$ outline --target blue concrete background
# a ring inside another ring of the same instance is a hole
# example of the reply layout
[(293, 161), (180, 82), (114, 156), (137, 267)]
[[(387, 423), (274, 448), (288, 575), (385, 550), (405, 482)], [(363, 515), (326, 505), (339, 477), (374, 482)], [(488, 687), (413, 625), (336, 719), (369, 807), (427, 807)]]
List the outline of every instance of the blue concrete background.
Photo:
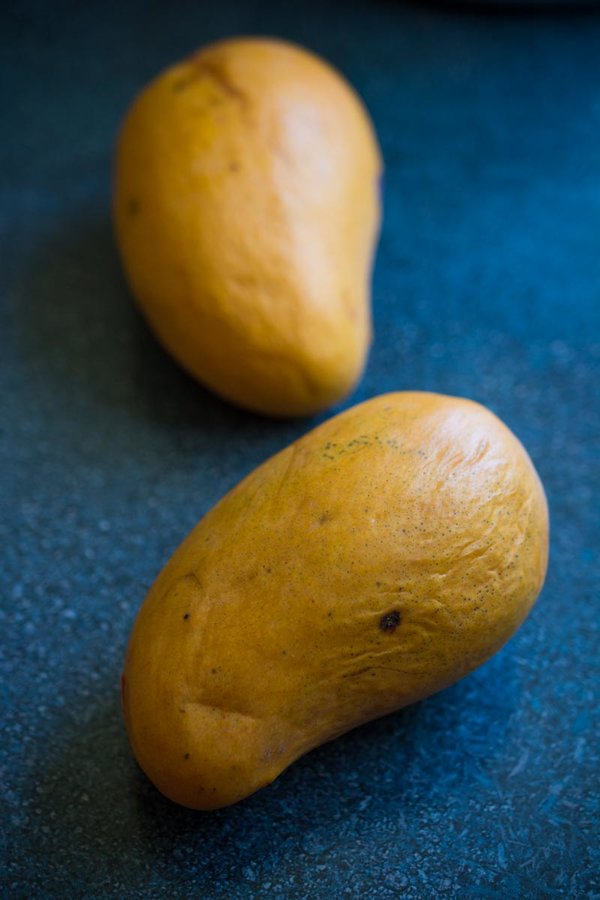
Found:
[[(600, 17), (590, 13), (509, 15), (385, 0), (277, 2), (71, 2), (3, 4), (0, 31), (2, 74), (0, 165), (1, 272), (0, 495), (2, 698), (3, 897), (230, 898), (246, 897), (491, 898), (599, 897), (597, 834), (598, 713), (593, 701), (597, 656), (600, 316)], [(272, 786), (237, 807), (209, 814), (188, 812), (164, 800), (134, 767), (120, 719), (118, 681), (126, 640), (138, 606), (160, 567), (193, 524), (239, 477), (317, 422), (273, 423), (227, 407), (188, 379), (154, 342), (133, 307), (120, 272), (109, 221), (110, 156), (117, 123), (134, 94), (153, 73), (205, 42), (232, 33), (264, 33), (291, 38), (326, 56), (350, 78), (370, 107), (386, 158), (386, 214), (374, 281), (375, 342), (364, 381), (349, 403), (392, 389), (427, 389), (473, 397), (494, 409), (526, 443), (547, 488), (553, 525), (550, 571), (542, 598), (521, 631), (499, 655), (462, 683), (405, 711), (364, 727), (303, 758)]]

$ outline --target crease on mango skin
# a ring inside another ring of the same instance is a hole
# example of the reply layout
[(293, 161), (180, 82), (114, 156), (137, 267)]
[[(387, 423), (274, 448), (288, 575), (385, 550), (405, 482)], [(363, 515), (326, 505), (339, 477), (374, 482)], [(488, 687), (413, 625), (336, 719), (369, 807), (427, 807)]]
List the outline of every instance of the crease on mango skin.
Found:
[(121, 129), (116, 150), (113, 207), (117, 241), (128, 283), (145, 318), (166, 348), (190, 374), (225, 399), (259, 413), (284, 417), (314, 413), (345, 397), (361, 376), (371, 341), (370, 280), (381, 215), (378, 184), (383, 164), (373, 129), (361, 100), (338, 73), (311, 53), (278, 40), (236, 39), (215, 43), (159, 75), (132, 104)]
[(430, 394), (402, 393), (378, 397), (331, 419), (260, 466), (216, 505), (184, 541), (152, 586), (133, 629), (125, 665), (124, 708), (128, 731), (137, 761), (160, 790), (170, 798), (192, 808), (211, 809), (237, 802), (274, 779), (301, 754), (357, 725), (419, 700), (459, 679), (497, 651), (522, 622), (541, 589), (547, 565), (548, 517), (543, 489), (523, 446), (493, 414), (471, 401)]

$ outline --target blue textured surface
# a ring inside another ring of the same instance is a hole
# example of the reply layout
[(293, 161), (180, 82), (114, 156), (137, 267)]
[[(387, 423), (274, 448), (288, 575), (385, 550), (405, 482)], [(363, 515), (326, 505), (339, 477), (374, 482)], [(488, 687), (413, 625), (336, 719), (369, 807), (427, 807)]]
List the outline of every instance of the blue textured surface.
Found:
[[(0, 143), (1, 295), (0, 546), (2, 550), (2, 786), (5, 835), (4, 897), (373, 897), (598, 897), (597, 808), (598, 717), (594, 705), (597, 647), (598, 478), (600, 341), (600, 19), (591, 15), (489, 16), (393, 2), (287, 3), (19, 3), (2, 13), (3, 139)], [(361, 91), (373, 115), (386, 159), (386, 216), (374, 282), (376, 338), (365, 379), (352, 402), (389, 389), (428, 389), (474, 397), (498, 412), (527, 445), (547, 488), (554, 527), (548, 583), (530, 619), (502, 652), (470, 678), (423, 703), (349, 734), (298, 762), (271, 787), (236, 807), (211, 814), (186, 812), (160, 797), (132, 763), (120, 717), (118, 682), (125, 644), (136, 610), (160, 566), (198, 518), (245, 473), (314, 423), (271, 423), (225, 406), (186, 378), (157, 346), (134, 310), (120, 274), (109, 223), (110, 159), (115, 128), (133, 94), (154, 72), (208, 40), (235, 32), (270, 33), (298, 40), (333, 60)]]

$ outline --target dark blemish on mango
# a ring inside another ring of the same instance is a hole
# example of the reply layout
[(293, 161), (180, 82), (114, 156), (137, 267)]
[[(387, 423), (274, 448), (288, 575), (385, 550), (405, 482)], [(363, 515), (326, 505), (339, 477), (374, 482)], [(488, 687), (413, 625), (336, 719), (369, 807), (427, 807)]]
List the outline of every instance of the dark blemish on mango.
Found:
[(196, 67), (200, 69), (201, 74), (204, 73), (211, 77), (224, 93), (232, 97), (245, 104), (249, 101), (245, 92), (238, 87), (230, 78), (224, 67), (204, 59), (199, 59), (194, 63)]
[(319, 525), (323, 525), (332, 520), (332, 515), (329, 511), (325, 511), (325, 512), (321, 514), (318, 520)]
[(190, 614), (191, 613), (187, 612), (183, 615), (183, 619), (186, 620), (188, 620), (190, 618)]
[(140, 212), (141, 206), (140, 201), (136, 198), (130, 198), (129, 203), (128, 201), (127, 211), (130, 216), (135, 216)]
[(401, 613), (397, 610), (392, 610), (381, 617), (379, 621), (379, 628), (386, 633), (393, 633), (401, 622)]
[(172, 87), (173, 92), (179, 92), (184, 90), (195, 82), (206, 77), (211, 79), (224, 95), (234, 98), (244, 105), (248, 105), (248, 95), (233, 83), (225, 69), (219, 62), (208, 59), (200, 54), (191, 57), (188, 61), (188, 70), (185, 75), (173, 82)]
[(212, 668), (211, 670), (211, 674), (216, 675), (218, 670), (216, 668)]
[(189, 752), (186, 752), (183, 756), (184, 760), (189, 760), (190, 756)]

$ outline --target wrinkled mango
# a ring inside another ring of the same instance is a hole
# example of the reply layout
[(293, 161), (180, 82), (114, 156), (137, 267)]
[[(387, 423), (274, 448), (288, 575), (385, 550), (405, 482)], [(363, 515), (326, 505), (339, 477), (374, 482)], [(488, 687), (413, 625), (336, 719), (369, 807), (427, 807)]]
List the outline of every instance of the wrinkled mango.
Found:
[(525, 450), (508, 428), (486, 408), (467, 400), (425, 393), (399, 393), (379, 396), (332, 418), (261, 465), (228, 494), (200, 521), (159, 575), (142, 606), (130, 639), (123, 679), (124, 714), (133, 750), (142, 769), (164, 794), (187, 807), (210, 809), (234, 803), (269, 783), (302, 754), (356, 726), (424, 698), (460, 679), (495, 653), (522, 623), (543, 585), (548, 555), (548, 513), (543, 487)]

